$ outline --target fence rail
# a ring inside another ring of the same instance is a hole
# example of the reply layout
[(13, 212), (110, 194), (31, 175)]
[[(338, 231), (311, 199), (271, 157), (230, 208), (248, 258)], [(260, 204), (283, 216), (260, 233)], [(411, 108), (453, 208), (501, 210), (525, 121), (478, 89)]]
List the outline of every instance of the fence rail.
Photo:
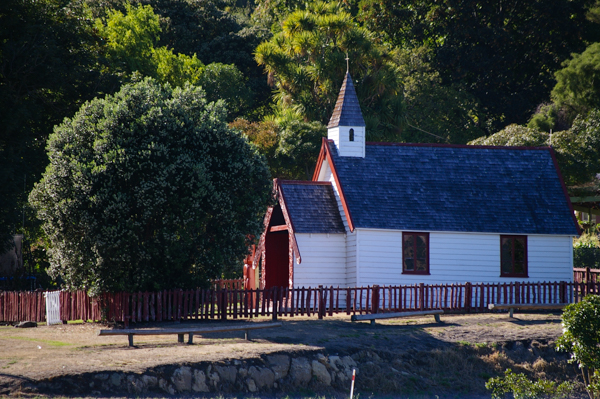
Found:
[[(336, 314), (368, 314), (405, 311), (442, 309), (448, 313), (488, 312), (488, 304), (530, 303), (543, 304), (579, 302), (583, 296), (592, 293), (600, 293), (600, 282), (585, 280), (588, 282), (551, 282), (488, 284), (479, 283), (389, 286), (339, 287), (278, 288), (250, 290), (236, 289), (224, 289), (167, 290), (158, 292), (106, 293), (92, 299), (84, 291), (60, 292), (60, 321), (76, 320), (133, 322), (252, 318), (262, 316), (279, 317), (311, 316), (322, 318)], [(0, 322), (35, 321), (45, 321), (45, 299), (42, 292), (0, 292)]]

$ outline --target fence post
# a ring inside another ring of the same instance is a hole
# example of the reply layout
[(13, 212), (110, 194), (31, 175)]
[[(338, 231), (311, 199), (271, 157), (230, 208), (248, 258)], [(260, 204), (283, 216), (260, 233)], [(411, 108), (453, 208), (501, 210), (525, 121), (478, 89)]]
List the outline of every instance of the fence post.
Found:
[(318, 319), (323, 319), (325, 310), (324, 311), (323, 292), (323, 285), (319, 285), (318, 290), (318, 308), (319, 306), (318, 313)]
[(419, 283), (419, 307), (422, 312), (424, 309), (424, 283)]
[(275, 286), (272, 290), (272, 321), (277, 321), (278, 305), (278, 293), (279, 287)]
[(566, 297), (565, 283), (566, 282), (563, 281), (559, 282), (559, 291), (560, 301), (561, 303), (565, 303), (567, 302)]
[(471, 312), (472, 292), (472, 285), (470, 282), (466, 282), (465, 287), (465, 310), (468, 314), (469, 313)]
[(227, 298), (227, 291), (224, 287), (221, 291), (220, 300), (220, 306), (221, 320), (226, 320), (227, 318), (227, 305), (228, 307)]
[(379, 287), (378, 285), (373, 285), (372, 290), (373, 290), (372, 295), (372, 305), (371, 303), (372, 314), (376, 314), (379, 313), (379, 297), (380, 292)]

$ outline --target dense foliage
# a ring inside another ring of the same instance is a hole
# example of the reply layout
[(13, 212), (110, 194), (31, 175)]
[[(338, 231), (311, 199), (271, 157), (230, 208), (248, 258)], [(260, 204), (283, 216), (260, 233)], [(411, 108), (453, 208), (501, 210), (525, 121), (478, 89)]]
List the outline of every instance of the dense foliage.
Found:
[(576, 363), (581, 370), (582, 376), (590, 397), (592, 399), (600, 397), (600, 296), (594, 295), (586, 295), (581, 302), (575, 304), (571, 304), (565, 307), (562, 318), (564, 333), (557, 341), (557, 349), (571, 353), (571, 362)]
[(573, 392), (573, 384), (568, 382), (564, 382), (558, 385), (556, 382), (544, 379), (540, 379), (536, 381), (531, 381), (522, 373), (515, 373), (510, 369), (506, 369), (503, 377), (496, 377), (492, 378), (485, 384), (486, 388), (492, 392), (491, 399), (501, 399), (506, 398), (506, 395), (510, 393), (514, 399), (554, 399), (567, 398), (571, 396)]
[(258, 46), (256, 50), (256, 61), (263, 65), (276, 89), (275, 98), (279, 113), (292, 112), (302, 118), (327, 124), (332, 113), (347, 67), (346, 58), (352, 61), (352, 74), (367, 126), (367, 135), (370, 139), (381, 138), (394, 140), (403, 119), (401, 82), (396, 72), (396, 68), (385, 48), (377, 44), (372, 33), (355, 23), (352, 16), (336, 3), (315, 2), (309, 4), (307, 9), (293, 12), (281, 23), (281, 31), (276, 33), (271, 40)]
[(139, 83), (125, 86), (113, 96), (87, 102), (75, 115), (57, 127), (48, 142), (49, 166), (30, 196), (50, 241), (51, 274), (64, 280), (69, 287), (90, 289), (94, 292), (124, 290), (152, 290), (165, 288), (201, 286), (209, 279), (230, 272), (246, 254), (250, 236), (260, 234), (262, 218), (270, 196), (269, 172), (263, 160), (242, 136), (227, 127), (225, 120), (226, 111), (222, 102), (208, 103), (203, 90), (189, 85), (174, 89), (147, 79)]
[(472, 96), (478, 98), (486, 112), (487, 123), (492, 131), (512, 123), (524, 123), (540, 103), (548, 99), (549, 92), (554, 84), (553, 74), (569, 56), (571, 52), (581, 52), (589, 42), (600, 41), (599, 31), (594, 23), (587, 18), (588, 9), (595, 4), (594, 0), (552, 1), (533, 0), (529, 1), (511, 0), (499, 2), (495, 0), (405, 0), (401, 1), (385, 0), (361, 0), (360, 5), (361, 12), (359, 18), (370, 31), (377, 32), (382, 39), (401, 47), (428, 46), (434, 53), (434, 65), (441, 75), (445, 84), (462, 84)]
[(600, 241), (594, 228), (589, 232), (585, 232), (579, 237), (574, 239), (573, 246), (573, 266), (577, 268), (581, 268), (600, 269)]
[(10, 246), (12, 234), (25, 233), (25, 257), (29, 270), (45, 268), (48, 241), (26, 199), (49, 162), (44, 147), (55, 126), (74, 115), (84, 102), (116, 93), (123, 85), (139, 82), (148, 76), (177, 88), (190, 84), (204, 88), (206, 102), (224, 100), (228, 109), (227, 120), (257, 146), (275, 178), (309, 178), (347, 67), (352, 75), (365, 118), (368, 140), (464, 144), (470, 142), (500, 145), (553, 145), (568, 185), (581, 185), (600, 172), (598, 69), (600, 49), (600, 4), (595, 0), (519, 1), (467, 0), (351, 0), (339, 3), (290, 0), (5, 0), (0, 2), (0, 169), (0, 253)]

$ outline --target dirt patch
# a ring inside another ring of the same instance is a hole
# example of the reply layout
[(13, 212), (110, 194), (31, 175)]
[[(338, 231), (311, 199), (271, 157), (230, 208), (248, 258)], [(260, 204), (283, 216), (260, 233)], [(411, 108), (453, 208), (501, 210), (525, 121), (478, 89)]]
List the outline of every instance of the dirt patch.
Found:
[[(499, 374), (507, 367), (526, 372), (534, 377), (575, 376), (573, 367), (566, 363), (567, 355), (555, 353), (551, 344), (562, 332), (559, 314), (516, 314), (514, 320), (504, 314), (442, 315), (442, 324), (435, 323), (432, 316), (377, 321), (374, 326), (367, 322), (351, 323), (348, 316), (337, 316), (319, 320), (304, 317), (284, 318), (282, 328), (251, 331), (251, 342), (243, 340), (243, 332), (207, 334), (201, 338), (195, 336), (193, 345), (177, 344), (177, 336), (135, 336), (135, 348), (128, 348), (126, 336), (97, 337), (97, 331), (104, 326), (89, 323), (48, 326), (26, 329), (0, 326), (0, 386), (15, 386), (21, 381), (40, 381), (55, 378), (102, 372), (143, 373), (151, 369), (172, 365), (250, 360), (277, 353), (293, 354), (320, 353), (330, 356), (351, 356), (363, 365), (359, 375), (372, 392), (392, 392), (485, 394), (484, 384), (490, 376)], [(137, 325), (142, 328), (181, 327), (193, 322), (179, 324), (169, 323)], [(196, 324), (211, 325), (221, 322), (209, 321)], [(248, 321), (230, 321), (231, 325)], [(250, 322), (266, 321), (269, 319), (256, 319)]]

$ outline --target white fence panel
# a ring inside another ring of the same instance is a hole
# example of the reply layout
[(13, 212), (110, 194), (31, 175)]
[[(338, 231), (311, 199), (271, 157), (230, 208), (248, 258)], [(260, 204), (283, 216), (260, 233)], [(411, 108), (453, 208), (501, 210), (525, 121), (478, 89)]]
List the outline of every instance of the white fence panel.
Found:
[(60, 324), (63, 322), (60, 319), (60, 291), (53, 291), (51, 292), (45, 292), (46, 302), (46, 317), (47, 325)]

